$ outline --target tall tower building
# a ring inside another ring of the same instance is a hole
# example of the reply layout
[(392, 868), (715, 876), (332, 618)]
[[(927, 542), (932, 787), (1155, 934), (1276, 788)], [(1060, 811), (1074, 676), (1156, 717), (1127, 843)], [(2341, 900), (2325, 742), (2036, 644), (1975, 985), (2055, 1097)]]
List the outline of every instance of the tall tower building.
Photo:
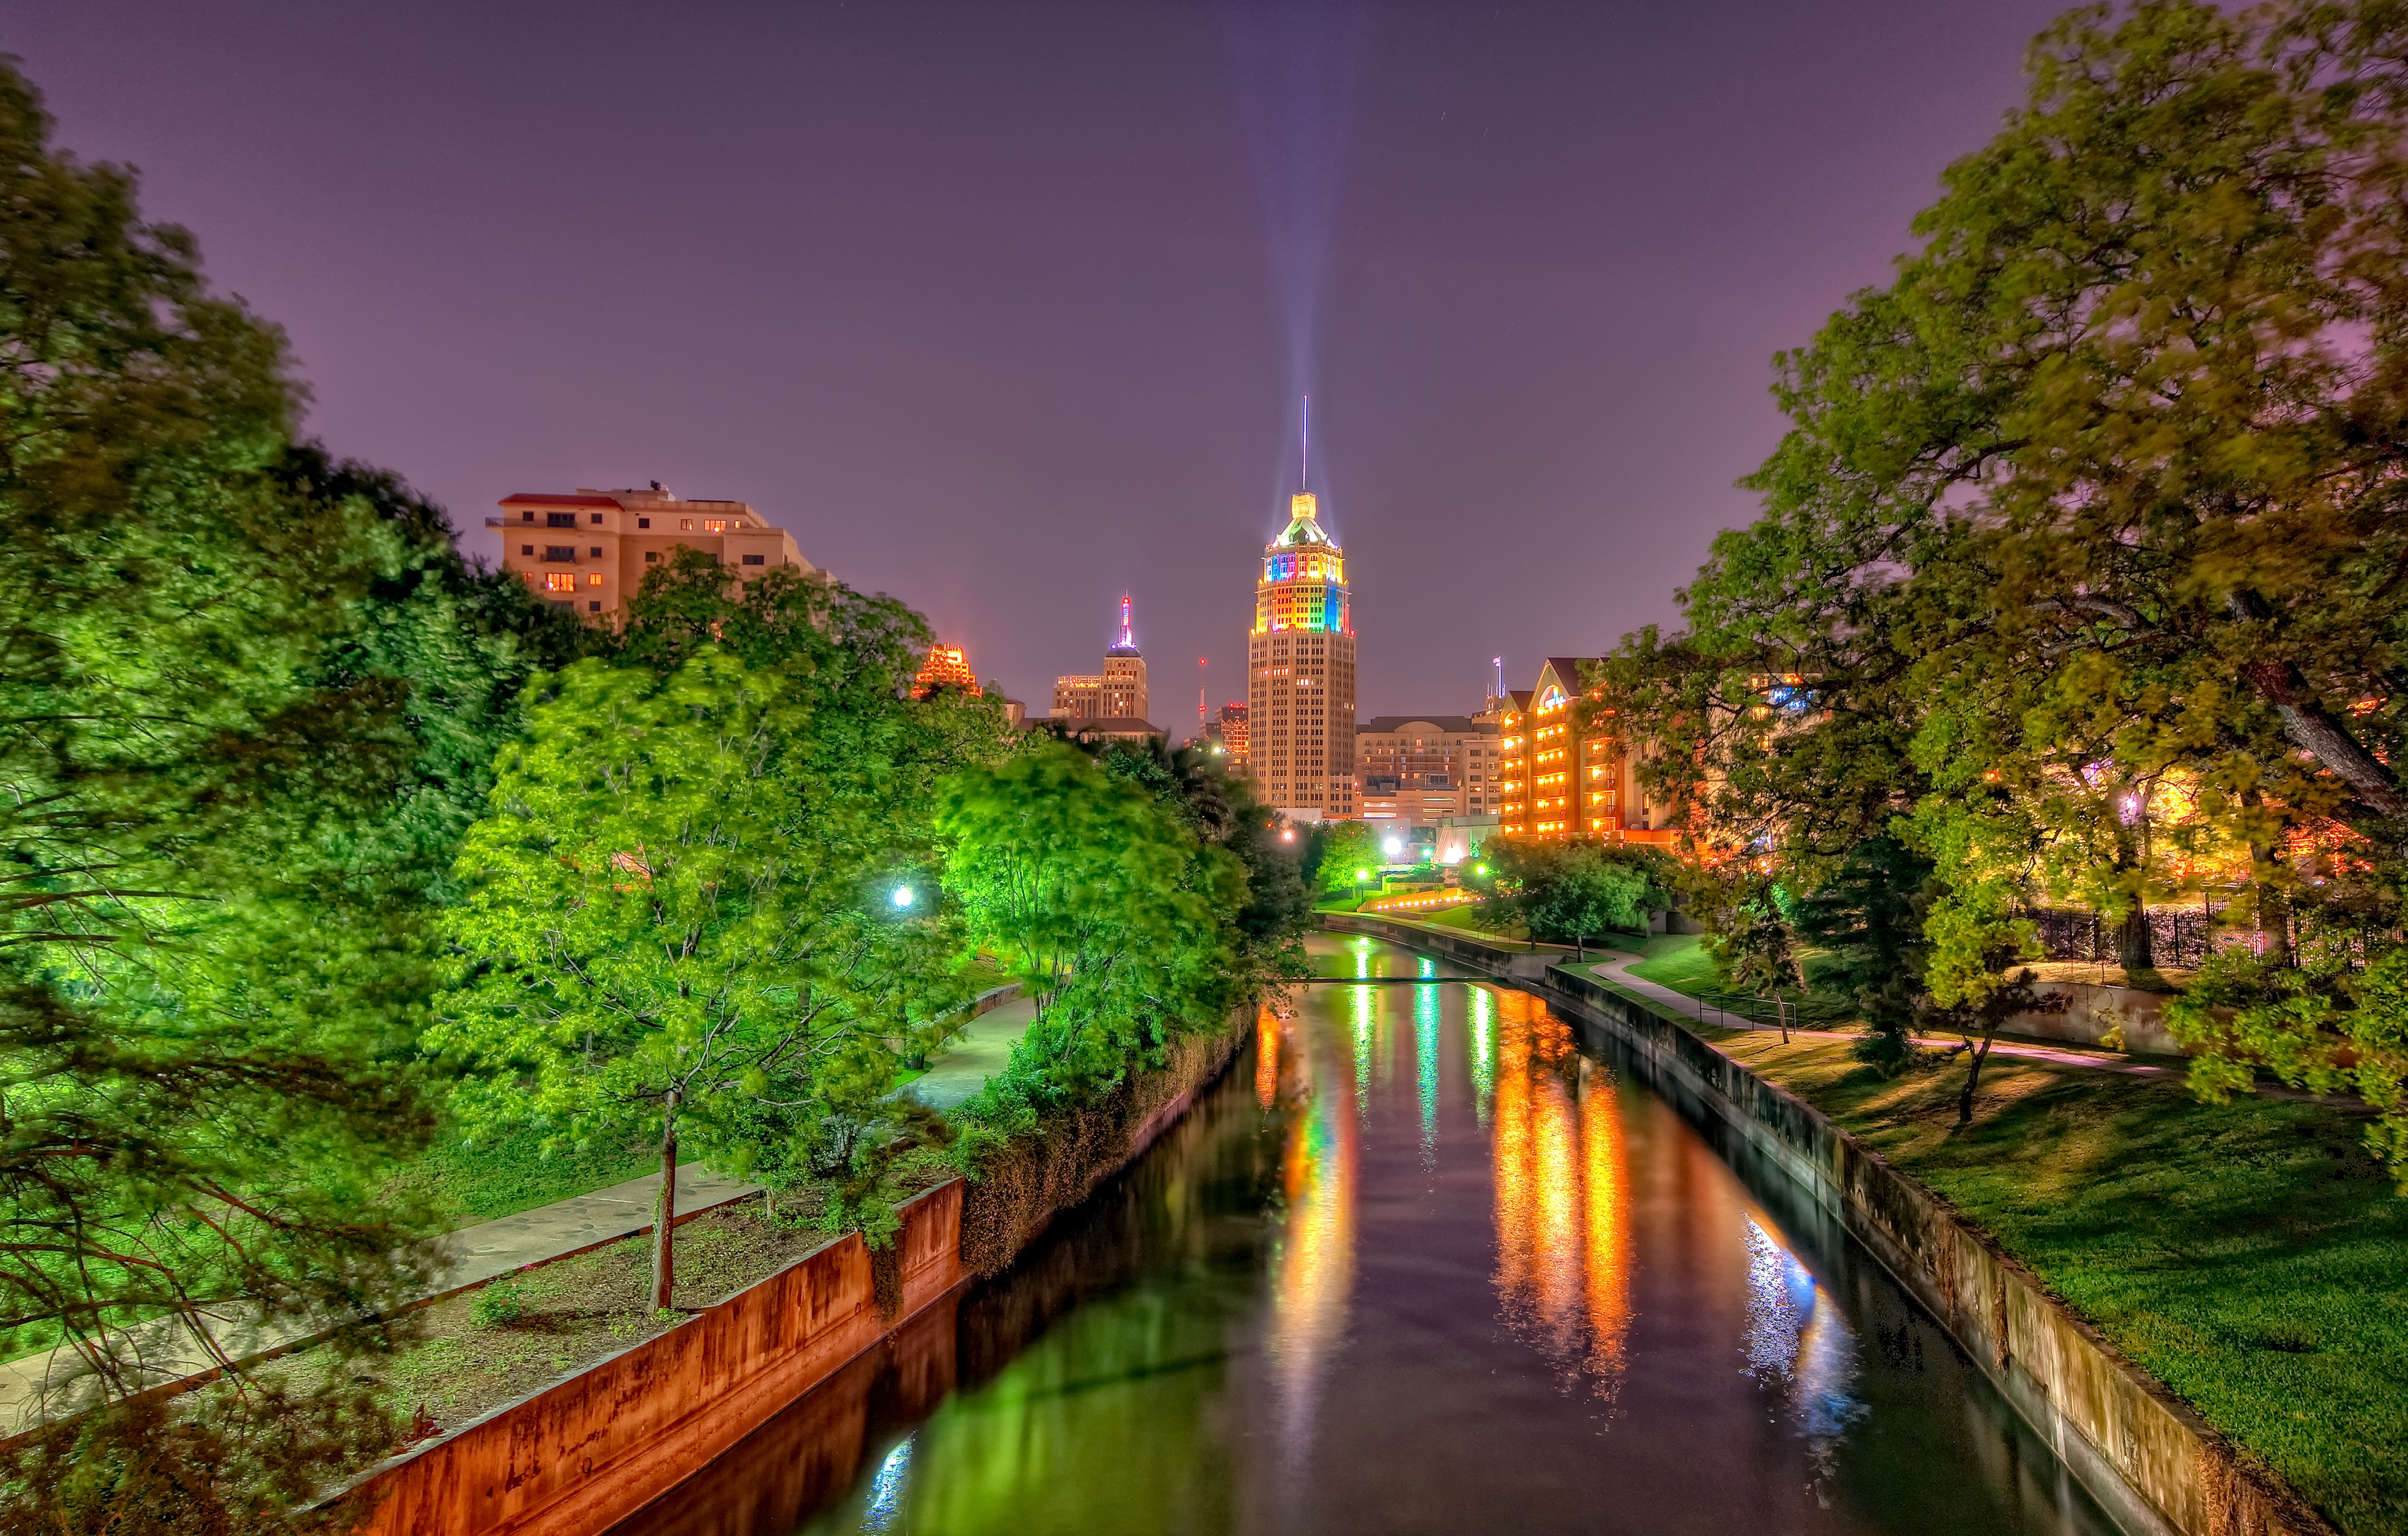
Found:
[(1275, 809), (1320, 819), (1353, 819), (1360, 814), (1354, 797), (1356, 637), (1351, 625), (1351, 602), (1341, 549), (1319, 527), (1316, 496), (1302, 491), (1291, 499), (1291, 517), (1285, 531), (1266, 546), (1249, 644), (1248, 767), (1261, 797)]
[(1101, 714), (1106, 717), (1143, 720), (1149, 718), (1146, 665), (1133, 637), (1130, 596), (1125, 595), (1121, 604), (1121, 624), (1118, 638), (1107, 653), (1100, 677)]

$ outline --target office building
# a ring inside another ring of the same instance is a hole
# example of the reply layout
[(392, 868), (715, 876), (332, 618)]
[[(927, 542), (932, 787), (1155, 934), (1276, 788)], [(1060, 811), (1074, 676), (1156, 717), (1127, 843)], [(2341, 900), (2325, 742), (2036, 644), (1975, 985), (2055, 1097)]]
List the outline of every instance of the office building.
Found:
[(1316, 496), (1302, 491), (1291, 499), (1288, 526), (1265, 548), (1257, 585), (1254, 625), (1248, 638), (1250, 772), (1261, 799), (1297, 820), (1353, 819), (1359, 813), (1354, 794), (1354, 696), (1357, 657), (1342, 551), (1319, 526)]

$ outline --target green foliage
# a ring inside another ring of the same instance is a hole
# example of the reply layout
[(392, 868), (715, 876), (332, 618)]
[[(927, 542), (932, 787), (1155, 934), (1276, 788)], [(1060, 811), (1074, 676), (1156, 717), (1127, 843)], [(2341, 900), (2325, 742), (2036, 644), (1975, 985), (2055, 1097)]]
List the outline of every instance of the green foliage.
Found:
[[(1782, 355), (1776, 393), (1793, 429), (1748, 484), (1764, 497), (1756, 524), (1724, 535), (1684, 597), (1685, 633), (1635, 635), (1598, 673), (1595, 703), (1651, 747), (1644, 774), (1729, 871), (1742, 863), (1808, 891), (1869, 838), (1892, 834), (1934, 865), (1921, 912), (1920, 984), (1936, 1009), (1982, 1011), (2033, 946), (2023, 913), (2035, 899), (2081, 901), (2115, 922), (2127, 968), (2151, 964), (2145, 904), (2228, 883), (2233, 918), (2267, 931), (2275, 955), (2339, 928), (2379, 952), (2399, 941), (2407, 628), (2398, 583), (2408, 564), (2408, 22), (2388, 4), (2288, 1), (2236, 15), (2188, 2), (2071, 11), (2033, 46), (2028, 100), (1987, 146), (1953, 165), (1892, 284), (1855, 295), (1806, 349)], [(2331, 1009), (2253, 1004), (2243, 1029), (2205, 1032), (2204, 1088), (2260, 1059), (2305, 1083), (2347, 1046), (2357, 995), (2336, 976), (2306, 983)]]
[(516, 1274), (497, 1278), (480, 1288), (471, 1299), (470, 1315), (472, 1324), (480, 1328), (506, 1327), (523, 1320), (528, 1313), (528, 1301), (523, 1283)]
[(1233, 917), (1246, 898), (1245, 865), (1227, 850), (1201, 841), (1164, 803), (1125, 780), (1114, 779), (1071, 747), (1043, 743), (996, 768), (968, 768), (946, 782), (937, 821), (951, 848), (946, 875), (974, 933), (1039, 999), (1039, 1018), (1012, 1053), (1042, 1074), (1044, 1094), (1076, 1098), (1107, 1089), (1134, 1063), (1151, 1061), (1174, 1032), (1218, 1020), (1248, 982)]
[[(299, 401), (279, 331), (206, 286), (189, 234), (139, 218), (131, 174), (55, 151), (36, 93), (3, 62), (0, 66), (0, 1091), (8, 1111), (0, 1152), (0, 1341), (17, 1350), (72, 1341), (111, 1400), (150, 1385), (129, 1323), (190, 1324), (204, 1313), (272, 1321), (382, 1309), (413, 1277), (392, 1257), (418, 1213), (369, 1198), (389, 1162), (423, 1141), (431, 1121), (403, 1061), (432, 976), (427, 912), (454, 817), (431, 782), (455, 737), (504, 728), (510, 648), (448, 611), (410, 608), (440, 541), (294, 438)], [(122, 1529), (273, 1529), (316, 1469), (385, 1428), (348, 1392), (331, 1388), (246, 1399), (218, 1425), (117, 1407), (21, 1448), (7, 1471), (17, 1508)], [(437, 693), (408, 675), (437, 641), (458, 648), (459, 663)], [(436, 584), (474, 585), (453, 558)]]
[[(939, 907), (908, 821), (871, 802), (883, 773), (829, 754), (822, 731), (857, 742), (864, 723), (776, 670), (753, 670), (728, 653), (704, 646), (665, 677), (588, 659), (566, 670), (502, 764), (492, 813), (472, 830), (460, 867), (470, 894), (448, 917), (450, 934), (473, 965), (427, 1041), (479, 1067), (454, 1092), (468, 1123), (500, 1129), (536, 1118), (570, 1141), (625, 1136), (647, 1122), (660, 1131), (666, 1166), (685, 1136), (715, 1165), (744, 1173), (762, 1158), (805, 1161), (825, 1115), (882, 1098), (903, 1054), (932, 1049), (963, 1000), (951, 980), (958, 927)], [(901, 883), (927, 888), (924, 901), (899, 916), (889, 894)]]
[(1385, 860), (1373, 829), (1367, 822), (1350, 821), (1316, 825), (1308, 835), (1311, 840), (1307, 857), (1317, 889), (1326, 893), (1345, 893), (1358, 888), (1357, 873), (1367, 871), (1376, 879)]
[(1484, 845), (1484, 856), (1492, 873), (1483, 879), (1493, 893), (1491, 917), (1518, 916), (1536, 939), (1577, 942), (1612, 931), (1645, 931), (1650, 911), (1670, 905), (1668, 860), (1654, 850), (1610, 844), (1497, 837)]
[(1922, 914), (1935, 893), (1931, 862), (1893, 837), (1885, 835), (1859, 841), (1818, 887), (1796, 902), (1791, 913), (1797, 932), (1819, 949), (1812, 978), (1816, 985), (1849, 998), (1866, 1026), (1866, 1036), (1857, 1045), (1858, 1056), (1886, 1073), (1895, 1073), (1908, 1065), (1926, 955)]

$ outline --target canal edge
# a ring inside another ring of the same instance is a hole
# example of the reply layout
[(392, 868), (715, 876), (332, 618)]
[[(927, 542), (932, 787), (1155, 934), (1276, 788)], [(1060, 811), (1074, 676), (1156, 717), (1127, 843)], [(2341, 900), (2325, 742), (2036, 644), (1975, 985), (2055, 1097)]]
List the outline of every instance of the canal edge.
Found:
[(1656, 1088), (1687, 1113), (1709, 1112), (1756, 1153), (1783, 1170), (1875, 1258), (1949, 1335), (2064, 1465), (2130, 1536), (2338, 1536), (2336, 1529), (2284, 1479), (2248, 1460), (2189, 1407), (2057, 1298), (1986, 1230), (1821, 1113), (1687, 1029), (1536, 955), (1505, 950), (1471, 939), (1353, 914), (1325, 913), (1324, 929), (1374, 937), (1446, 957), (1533, 995), (1620, 1042)]

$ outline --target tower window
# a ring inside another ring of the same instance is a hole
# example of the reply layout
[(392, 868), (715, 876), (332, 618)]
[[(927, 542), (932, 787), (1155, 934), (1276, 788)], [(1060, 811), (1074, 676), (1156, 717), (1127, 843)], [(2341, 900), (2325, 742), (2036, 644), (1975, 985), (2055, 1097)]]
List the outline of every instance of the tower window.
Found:
[(590, 513), (590, 522), (595, 524), (600, 524), (603, 521), (603, 516), (600, 512)]
[(552, 512), (546, 514), (546, 525), (553, 527), (573, 527), (577, 525), (576, 515), (572, 512)]

